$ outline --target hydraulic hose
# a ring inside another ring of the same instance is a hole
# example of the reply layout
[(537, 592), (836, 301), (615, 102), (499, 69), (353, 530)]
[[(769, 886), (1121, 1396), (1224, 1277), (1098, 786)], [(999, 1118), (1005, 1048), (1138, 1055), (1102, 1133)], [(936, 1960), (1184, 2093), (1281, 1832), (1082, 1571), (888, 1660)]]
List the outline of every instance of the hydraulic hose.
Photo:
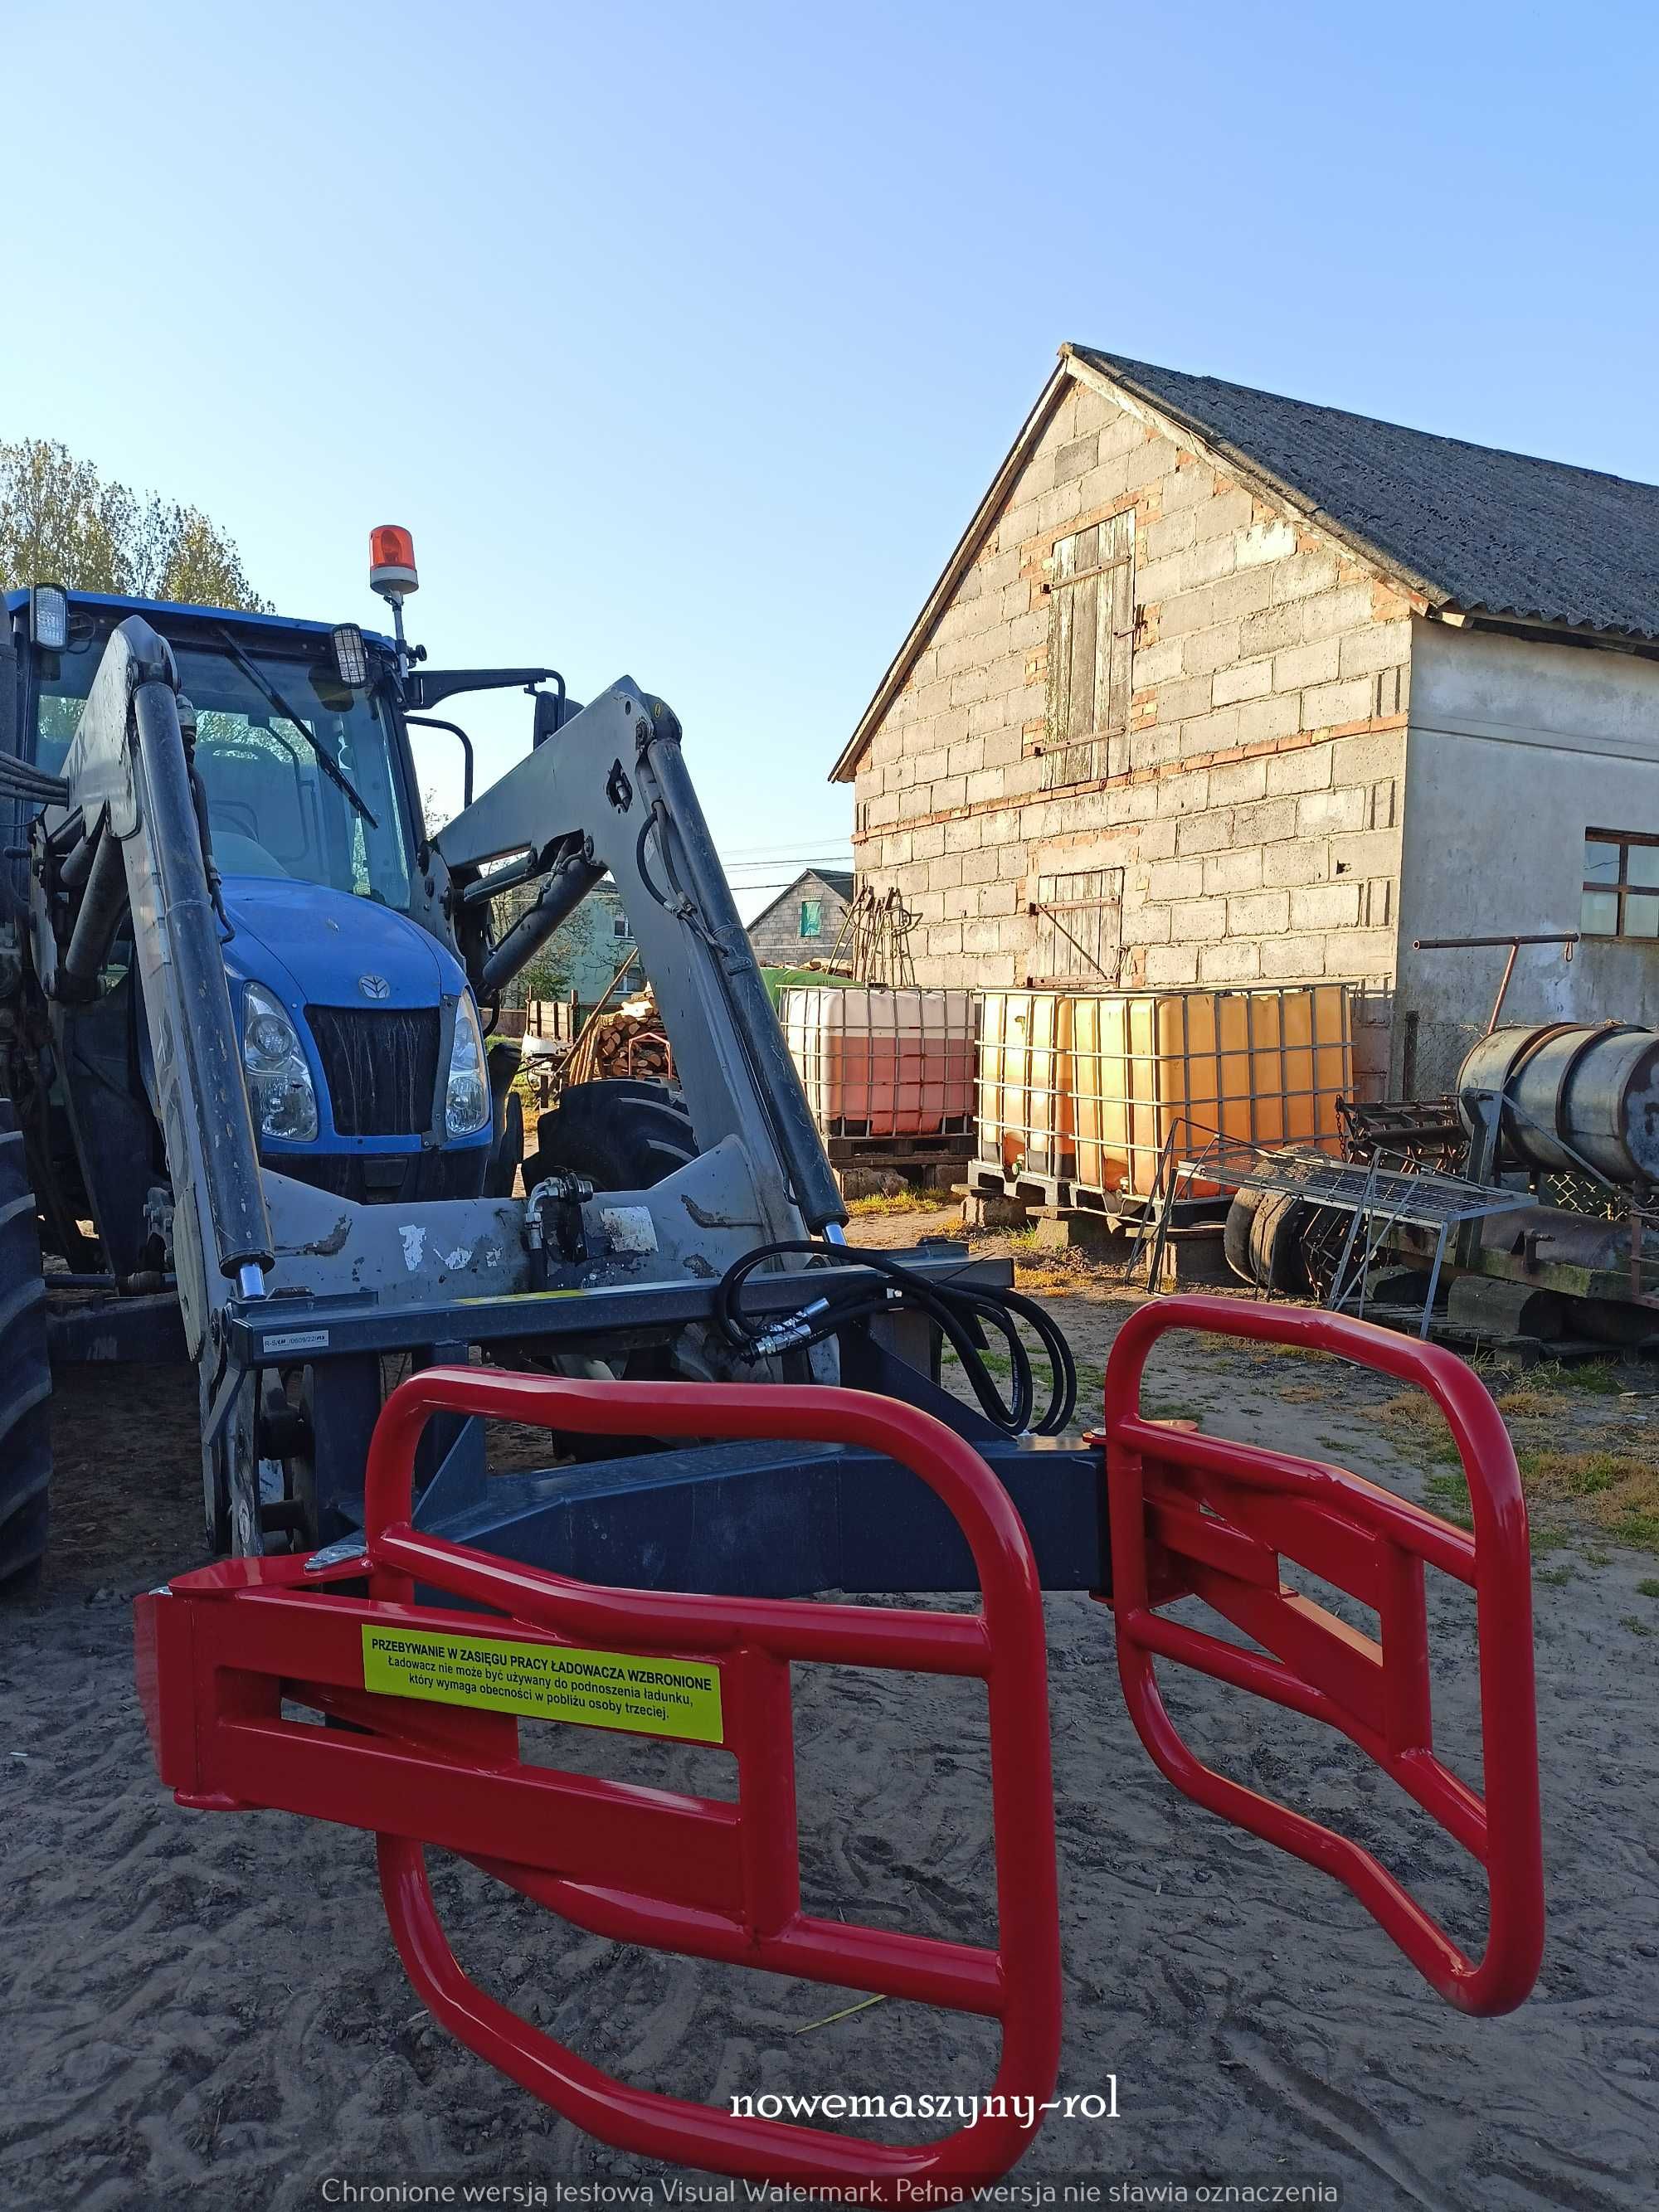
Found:
[(65, 806), (70, 803), (70, 787), (67, 780), (47, 774), (10, 755), (0, 755), (0, 792), (42, 807), (49, 805)]
[[(939, 1327), (957, 1357), (986, 1419), (1003, 1434), (1060, 1434), (1069, 1426), (1076, 1407), (1077, 1378), (1074, 1359), (1062, 1331), (1040, 1305), (1014, 1291), (922, 1275), (879, 1251), (807, 1240), (790, 1240), (762, 1245), (734, 1262), (719, 1284), (714, 1305), (716, 1325), (727, 1344), (744, 1356), (758, 1358), (822, 1342), (851, 1324), (902, 1310), (923, 1314)], [(863, 1267), (883, 1279), (879, 1287), (811, 1298), (795, 1313), (758, 1325), (742, 1313), (741, 1291), (750, 1275), (766, 1261), (782, 1255), (805, 1255), (832, 1265)], [(1030, 1353), (1019, 1331), (1022, 1322), (1036, 1340), (1049, 1369), (1048, 1404), (1041, 1419), (1034, 1420), (1037, 1391)], [(987, 1361), (988, 1329), (999, 1334), (1006, 1347), (1011, 1387), (1006, 1397)]]

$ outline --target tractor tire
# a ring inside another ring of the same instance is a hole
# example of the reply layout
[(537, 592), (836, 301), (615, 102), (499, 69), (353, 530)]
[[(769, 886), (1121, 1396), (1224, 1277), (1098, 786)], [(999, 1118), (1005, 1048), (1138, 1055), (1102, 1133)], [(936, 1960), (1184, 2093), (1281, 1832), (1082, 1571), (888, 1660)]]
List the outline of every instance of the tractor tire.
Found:
[(1264, 1291), (1281, 1295), (1305, 1294), (1310, 1281), (1301, 1239), (1315, 1210), (1292, 1193), (1265, 1193), (1250, 1221), (1249, 1241), (1251, 1277)]
[(1250, 1255), (1251, 1232), (1255, 1215), (1266, 1194), (1260, 1190), (1248, 1189), (1237, 1192), (1233, 1198), (1224, 1224), (1223, 1246), (1224, 1260), (1233, 1274), (1249, 1285), (1256, 1283)]
[(571, 1086), (563, 1092), (557, 1105), (538, 1117), (538, 1150), (523, 1161), (523, 1180), (526, 1194), (545, 1176), (561, 1170), (586, 1177), (599, 1191), (650, 1188), (696, 1158), (699, 1151), (686, 1109), (664, 1085), (640, 1079), (612, 1078)]
[(48, 1402), (52, 1388), (46, 1338), (46, 1289), (40, 1249), (36, 1202), (25, 1160), (23, 1139), (9, 1102), (0, 1098), (0, 1590), (36, 1571), (46, 1548), (52, 1449)]
[(505, 1104), (503, 1127), (494, 1145), (486, 1174), (484, 1195), (493, 1199), (508, 1199), (514, 1195), (515, 1181), (524, 1157), (523, 1103), (517, 1091), (508, 1091)]

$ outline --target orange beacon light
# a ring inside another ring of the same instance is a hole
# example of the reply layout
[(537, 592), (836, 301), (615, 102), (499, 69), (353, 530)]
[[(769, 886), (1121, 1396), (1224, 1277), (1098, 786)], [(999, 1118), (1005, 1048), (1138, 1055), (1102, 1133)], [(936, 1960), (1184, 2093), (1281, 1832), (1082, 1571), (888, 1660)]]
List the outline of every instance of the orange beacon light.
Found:
[(370, 588), (378, 595), (398, 600), (419, 588), (411, 533), (398, 525), (379, 526), (371, 532)]

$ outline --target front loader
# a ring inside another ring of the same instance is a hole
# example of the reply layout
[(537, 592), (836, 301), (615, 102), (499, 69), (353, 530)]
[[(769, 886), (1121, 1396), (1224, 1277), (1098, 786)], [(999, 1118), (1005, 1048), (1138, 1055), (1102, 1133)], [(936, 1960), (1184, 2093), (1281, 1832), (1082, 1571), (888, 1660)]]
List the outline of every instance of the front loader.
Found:
[[(513, 1356), (548, 1370), (714, 1378), (757, 1370), (835, 1379), (835, 1344), (757, 1354), (712, 1326), (715, 1287), (757, 1248), (837, 1235), (845, 1213), (684, 767), (672, 714), (627, 678), (577, 709), (550, 669), (426, 671), (402, 643), (321, 625), (34, 591), (9, 606), (0, 685), (15, 732), (0, 749), (0, 801), (14, 810), (0, 989), (8, 1115), (0, 1154), (20, 1231), (1, 1251), (0, 1313), (14, 1310), (20, 1386), (0, 1418), (27, 1436), (0, 1478), (0, 1577), (29, 1567), (45, 1543), (46, 1431), (43, 1337), (60, 1372), (79, 1358), (188, 1358), (200, 1376), (204, 1506), (215, 1547), (246, 1553), (332, 1540), (361, 1525), (362, 1469), (389, 1361)], [(512, 1060), (486, 1036), (510, 980), (607, 872), (620, 891), (673, 1043), (678, 1088), (614, 1081), (573, 1088), (542, 1121), (517, 1199), (504, 1092)], [(422, 826), (409, 731), (456, 693), (507, 684), (534, 693), (527, 757), (434, 836)], [(477, 1424), (441, 1437), (424, 1468), (453, 1496), (483, 1474)], [(870, 1338), (923, 1346), (929, 1330), (893, 1322)], [(916, 1256), (923, 1277), (961, 1267), (960, 1256)], [(53, 1267), (44, 1277), (34, 1252), (35, 1217)], [(786, 1252), (770, 1271), (781, 1280), (805, 1261)], [(503, 929), (505, 894), (523, 910)]]
[[(605, 2142), (726, 2174), (850, 2188), (872, 2203), (990, 2180), (1029, 2147), (1058, 2077), (1061, 1986), (1042, 1591), (1088, 1592), (1110, 1607), (1123, 1696), (1148, 1753), (1187, 1796), (1343, 1882), (1443, 1998), (1475, 2014), (1520, 2003), (1537, 1972), (1544, 1926), (1526, 1516), (1509, 1437), (1481, 1383), (1450, 1354), (1337, 1316), (1184, 1297), (1134, 1313), (1114, 1342), (1098, 1428), (1076, 1437), (1074, 1365), (1053, 1319), (958, 1244), (858, 1252), (689, 780), (672, 713), (628, 678), (576, 708), (550, 669), (427, 672), (402, 635), (414, 563), (404, 532), (378, 532), (396, 635), (38, 591), (17, 598), (0, 641), (0, 798), (13, 805), (11, 940), (0, 951), (9, 1116), (0, 1135), (0, 1328), (5, 1331), (0, 1540), (20, 1571), (44, 1542), (45, 1358), (187, 1356), (199, 1375), (205, 1516), (219, 1559), (137, 1600), (138, 1685), (159, 1771), (181, 1805), (207, 1812), (274, 1808), (374, 1831), (390, 1929), (415, 1986), (454, 2034)], [(720, 2112), (613, 2079), (475, 1987), (448, 1945), (425, 1869), (435, 1847), (600, 1936), (995, 2019), (1002, 2043), (996, 2079), (964, 2128), (907, 2146)], [(969, 1675), (985, 1682), (998, 1932), (979, 1947), (808, 1912), (800, 1896), (791, 1670), (818, 1662)], [(1322, 1349), (1426, 1389), (1448, 1419), (1468, 1482), (1474, 1528), (1462, 1531), (1340, 1468), (1156, 1421), (1140, 1408), (1144, 1360), (1170, 1328)], [(1178, 1666), (1334, 1728), (1379, 1765), (1482, 1869), (1489, 1903), (1484, 1952), (1471, 1957), (1367, 1848), (1199, 1760), (1162, 1701), (1158, 1672)], [(521, 1179), (489, 1028), (511, 977), (606, 872), (617, 884), (669, 1031), (678, 1085), (580, 1085), (542, 1119)], [(408, 733), (453, 695), (508, 684), (535, 695), (528, 754), (436, 835), (421, 825)], [(734, 1763), (736, 1795), (708, 1798), (526, 1760), (522, 1719), (711, 1747)], [(1427, 1570), (1474, 1590), (1485, 1768), (1478, 1791), (1435, 1751)], [(489, 1423), (548, 1432), (544, 1466), (491, 1472)], [(1315, 1601), (1285, 1561), (1370, 1608), (1375, 1635)], [(823, 1602), (823, 1592), (913, 1595), (906, 1606)], [(976, 1610), (918, 1607), (926, 1592), (976, 1593)], [(947, 1344), (972, 1395), (943, 1387)]]

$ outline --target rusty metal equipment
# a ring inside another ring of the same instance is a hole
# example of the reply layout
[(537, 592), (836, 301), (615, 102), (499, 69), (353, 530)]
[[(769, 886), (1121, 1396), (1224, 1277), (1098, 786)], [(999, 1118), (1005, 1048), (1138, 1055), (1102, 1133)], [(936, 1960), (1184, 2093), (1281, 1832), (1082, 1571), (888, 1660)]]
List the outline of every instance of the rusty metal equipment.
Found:
[(1593, 1025), (1558, 1023), (1492, 1030), (1465, 1057), (1456, 1081), (1460, 1117), (1474, 1146), (1491, 1149), (1475, 1165), (1497, 1170), (1498, 1146), (1520, 1165), (1548, 1172), (1588, 1171), (1611, 1186), (1640, 1188), (1659, 1183), (1659, 1031), (1634, 1024), (1612, 1023)]
[[(1472, 2014), (1512, 2008), (1536, 1977), (1544, 1929), (1526, 1512), (1508, 1435), (1480, 1382), (1449, 1354), (1340, 1316), (1183, 1296), (1133, 1315), (1114, 1343), (1093, 1449), (1000, 1461), (910, 1403), (842, 1387), (581, 1381), (435, 1366), (388, 1398), (372, 1437), (362, 1536), (319, 1553), (221, 1560), (136, 1601), (140, 1690), (160, 1772), (184, 1806), (206, 1812), (272, 1807), (374, 1831), (392, 1934), (416, 1988), (449, 2030), (583, 2130), (623, 2149), (758, 2180), (860, 2185), (865, 2202), (911, 2202), (922, 2181), (963, 2190), (1004, 2172), (1030, 2143), (1056, 2079), (1062, 2019), (1042, 1589), (1089, 1589), (1113, 1607), (1124, 1697), (1155, 1762), (1189, 1797), (1343, 1882), (1443, 1996)], [(929, 2143), (902, 2147), (720, 2112), (617, 2081), (476, 1988), (448, 1945), (425, 1870), (428, 1849), (448, 1850), (576, 1926), (648, 1948), (915, 2000), (999, 2021), (1002, 2053), (992, 2090), (969, 2125)], [(807, 1914), (799, 1888), (790, 1668), (819, 1662), (975, 1676), (986, 1682), (998, 1933), (994, 1950)], [(1474, 1509), (1468, 1534), (1341, 1469), (1263, 1448), (1182, 1432), (1144, 1413), (1140, 1372), (1155, 1340), (1174, 1328), (1329, 1352), (1427, 1390), (1451, 1424)], [(1336, 1728), (1485, 1868), (1491, 1894), (1486, 1950), (1472, 1961), (1364, 1845), (1206, 1766), (1185, 1747), (1159, 1697), (1158, 1668), (1179, 1665)], [(428, 1425), (460, 1417), (526, 1422), (568, 1434), (697, 1440), (689, 1449), (610, 1462), (599, 1486), (575, 1474), (509, 1512), (435, 1514), (415, 1485)], [(736, 1761), (737, 1800), (703, 1798), (523, 1761), (521, 1717), (714, 1746)], [(1476, 1601), (1485, 1789), (1460, 1782), (1434, 1752), (1425, 1568), (1472, 1586)], [(969, 1613), (812, 1601), (826, 1589), (976, 1590)], [(1286, 1583), (1289, 1560), (1375, 1608), (1381, 1634), (1364, 1635)], [(1194, 1598), (1255, 1641), (1246, 1650), (1169, 1610)], [(326, 1729), (291, 1717), (295, 1707), (346, 1724)]]
[(911, 941), (920, 915), (907, 907), (896, 885), (880, 896), (868, 882), (860, 886), (846, 910), (828, 962), (831, 969), (846, 967), (859, 981), (896, 988), (913, 988), (916, 981)]
[(1171, 1180), (1177, 1190), (1186, 1180), (1220, 1181), (1234, 1190), (1223, 1245), (1237, 1272), (1267, 1291), (1316, 1291), (1334, 1310), (1352, 1302), (1363, 1316), (1370, 1273), (1404, 1238), (1427, 1267), (1417, 1322), (1419, 1334), (1429, 1335), (1442, 1272), (1468, 1225), (1528, 1207), (1528, 1194), (1482, 1185), (1467, 1177), (1431, 1172), (1378, 1149), (1347, 1160), (1310, 1150), (1267, 1151), (1218, 1138), (1175, 1164)]
[(1578, 932), (1413, 940), (1414, 951), (1502, 949), (1508, 954), (1485, 1033), (1464, 1057), (1450, 1096), (1339, 1104), (1342, 1159), (1322, 1159), (1316, 1148), (1230, 1145), (1210, 1132), (1194, 1132), (1190, 1158), (1170, 1164), (1170, 1187), (1209, 1175), (1234, 1190), (1224, 1246), (1235, 1271), (1265, 1291), (1304, 1291), (1466, 1340), (1534, 1350), (1542, 1341), (1659, 1345), (1659, 1030), (1619, 1021), (1498, 1026), (1521, 948), (1557, 946), (1570, 963)]
[(1467, 1135), (1455, 1097), (1448, 1095), (1425, 1100), (1364, 1102), (1348, 1097), (1338, 1102), (1337, 1115), (1343, 1135), (1345, 1157), (1352, 1159), (1382, 1155), (1400, 1166), (1450, 1175), (1461, 1169), (1467, 1149)]
[[(1265, 1290), (1311, 1289), (1336, 1306), (1352, 1299), (1364, 1310), (1373, 1279), (1386, 1281), (1394, 1310), (1462, 1338), (1530, 1346), (1547, 1340), (1639, 1346), (1659, 1340), (1659, 1030), (1612, 1021), (1491, 1028), (1464, 1057), (1451, 1097), (1342, 1106), (1345, 1160), (1332, 1161), (1311, 1153), (1198, 1151), (1182, 1173), (1220, 1175), (1237, 1189), (1227, 1242), (1237, 1271)], [(1246, 1221), (1265, 1192), (1295, 1195), (1300, 1210), (1273, 1217), (1279, 1243), (1295, 1249), (1293, 1264), (1275, 1249), (1270, 1267)]]

